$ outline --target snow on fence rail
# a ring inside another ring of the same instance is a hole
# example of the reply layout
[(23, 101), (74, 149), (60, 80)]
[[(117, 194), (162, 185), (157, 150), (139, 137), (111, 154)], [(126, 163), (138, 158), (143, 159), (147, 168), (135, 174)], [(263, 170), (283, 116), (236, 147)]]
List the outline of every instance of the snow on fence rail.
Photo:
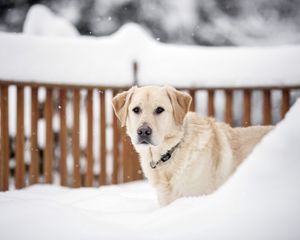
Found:
[[(89, 186), (96, 186), (108, 184), (116, 184), (143, 178), (140, 168), (137, 155), (133, 149), (129, 139), (121, 128), (108, 103), (115, 94), (129, 88), (129, 86), (117, 87), (110, 86), (58, 84), (31, 82), (6, 81), (0, 80), (0, 137), (0, 190), (5, 191), (9, 189), (9, 179), (13, 178), (16, 189), (22, 188), (29, 184), (41, 182), (46, 183), (53, 183), (53, 175), (58, 172), (61, 185), (74, 187)], [(206, 92), (207, 115), (214, 117), (216, 113), (215, 93), (220, 90), (225, 95), (223, 107), (224, 111), (224, 120), (229, 124), (233, 125), (233, 114), (234, 94), (237, 90), (243, 92), (243, 103), (241, 103), (243, 109), (242, 126), (251, 126), (251, 114), (253, 110), (251, 100), (253, 91), (259, 91), (263, 94), (262, 111), (262, 120), (261, 124), (268, 125), (272, 123), (272, 105), (271, 96), (273, 91), (281, 91), (281, 119), (291, 106), (290, 92), (294, 90), (300, 91), (300, 85), (292, 86), (224, 87), (208, 87), (180, 88), (189, 92), (194, 99), (191, 108), (192, 112), (197, 109), (197, 93)], [(16, 137), (12, 139), (9, 129), (9, 88), (16, 87), (16, 108), (12, 110), (16, 112)], [(24, 89), (30, 89), (30, 132), (28, 138), (31, 147), (26, 147), (24, 131), (25, 129), (24, 118)], [(86, 123), (86, 132), (81, 132), (80, 122), (85, 120), (80, 112), (80, 103), (82, 96), (81, 91), (86, 91), (85, 99)], [(67, 122), (70, 117), (67, 111), (68, 101), (72, 103), (72, 127), (68, 134)], [(59, 115), (59, 125), (58, 136), (54, 136), (53, 125), (54, 114)], [(81, 152), (80, 134), (86, 134), (87, 138), (83, 153)], [(72, 154), (72, 173), (68, 172), (67, 165), (68, 152)], [(39, 101), (38, 94), (41, 89), (45, 89), (46, 95), (44, 102)], [(42, 136), (46, 139), (44, 148), (40, 149), (38, 142), (38, 136)], [(43, 118), (45, 122), (45, 128), (38, 128), (38, 118)], [(111, 154), (112, 168), (110, 174), (107, 170), (107, 165)], [(112, 149), (109, 153), (107, 139), (112, 138)], [(111, 125), (107, 121), (107, 112), (113, 115)], [(95, 140), (94, 133), (97, 125), (99, 130), (99, 138)], [(59, 151), (56, 157), (59, 166), (54, 167), (55, 153)], [(98, 161), (99, 173), (92, 171)], [(95, 158), (95, 146), (100, 149), (99, 155)], [(12, 172), (9, 166), (10, 161), (15, 162)], [(94, 105), (97, 101), (99, 106), (96, 113)], [(99, 113), (99, 122), (95, 122), (95, 117)], [(113, 127), (110, 135), (106, 129)], [(84, 158), (84, 170), (82, 166), (82, 158)], [(98, 99), (93, 97), (96, 92)], [(44, 135), (38, 133), (44, 130)], [(30, 154), (25, 155), (26, 149)], [(68, 147), (68, 140), (72, 142)], [(136, 74), (136, 66), (133, 73)]]

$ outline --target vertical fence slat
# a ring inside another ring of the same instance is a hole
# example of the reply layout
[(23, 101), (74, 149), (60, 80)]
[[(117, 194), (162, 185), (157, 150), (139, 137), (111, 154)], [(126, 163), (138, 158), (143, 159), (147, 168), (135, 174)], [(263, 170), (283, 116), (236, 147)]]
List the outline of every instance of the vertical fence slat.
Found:
[(251, 94), (252, 94), (251, 90), (250, 90), (246, 89), (248, 90), (244, 90), (244, 98), (243, 102), (244, 106), (243, 113), (243, 126), (246, 127), (250, 126), (251, 124)]
[(140, 173), (141, 169), (140, 168), (139, 158), (131, 142), (131, 141), (127, 143), (131, 146), (129, 146), (129, 153), (128, 157), (131, 159), (132, 163), (132, 170), (131, 174), (132, 176), (132, 180), (135, 180), (142, 179), (142, 175)]
[(208, 90), (208, 116), (210, 117), (214, 117), (215, 115), (214, 100), (214, 95), (215, 91), (213, 90)]
[(73, 94), (73, 130), (72, 134), (73, 144), (73, 158), (74, 162), (73, 179), (73, 187), (79, 187), (81, 186), (80, 165), (80, 94), (79, 89), (74, 89)]
[(8, 190), (9, 186), (8, 182), (9, 182), (9, 140), (8, 119), (8, 86), (1, 86), (1, 98), (0, 102), (1, 108), (1, 136), (0, 140), (1, 146), (0, 167), (0, 191), (4, 191)]
[(132, 180), (132, 174), (131, 170), (132, 166), (132, 160), (129, 156), (130, 152), (129, 149), (129, 145), (128, 141), (130, 141), (128, 136), (126, 134), (126, 129), (124, 126), (121, 131), (122, 133), (122, 154), (123, 175), (123, 182), (128, 182)]
[(52, 118), (53, 113), (52, 96), (52, 89), (48, 88), (46, 90), (46, 98), (44, 112), (45, 119), (46, 125), (46, 144), (44, 152), (44, 173), (45, 183), (52, 183), (52, 170), (53, 150), (53, 139)]
[(87, 99), (86, 104), (87, 104), (86, 108), (87, 112), (87, 145), (86, 149), (87, 165), (87, 170), (85, 178), (85, 186), (89, 187), (93, 186), (93, 162), (94, 164), (93, 155), (93, 90), (89, 88), (87, 95)]
[(38, 127), (38, 88), (32, 87), (31, 90), (31, 132), (30, 141), (31, 149), (30, 147), (31, 152), (30, 173), (30, 178), (29, 176), (30, 184), (33, 184), (38, 182), (39, 174), (39, 169), (38, 156), (39, 152), (38, 151), (37, 141), (38, 133), (37, 135)]
[[(118, 120), (114, 112), (115, 111), (112, 111), (113, 117), (112, 116), (113, 122), (112, 121), (113, 135), (113, 164), (112, 183), (114, 184), (118, 184), (119, 182), (119, 177), (118, 179), (120, 166), (119, 161), (119, 131)], [(113, 92), (113, 96), (114, 96), (118, 93), (117, 92), (115, 89)]]
[(105, 91), (99, 91), (100, 95), (100, 134), (101, 132), (100, 141), (100, 177), (99, 179), (100, 185), (104, 185), (108, 182), (106, 182), (107, 177), (106, 170), (106, 106), (105, 95)]
[(233, 121), (233, 119), (232, 112), (233, 114), (232, 107), (232, 103), (233, 95), (232, 90), (225, 90), (225, 122), (229, 124), (230, 125), (232, 125)]
[(284, 118), (285, 114), (287, 113), (289, 109), (290, 99), (289, 90), (287, 89), (283, 89), (282, 92), (282, 97), (281, 112), (281, 118)]
[(266, 125), (270, 125), (272, 120), (271, 117), (271, 94), (270, 89), (266, 89), (264, 90), (263, 91), (263, 124)]
[(61, 88), (60, 93), (59, 105), (60, 123), (60, 131), (59, 135), (60, 145), (60, 160), (59, 164), (60, 172), (60, 184), (63, 186), (67, 186), (67, 168), (66, 164), (67, 150), (67, 132), (66, 113), (66, 90)]
[(19, 189), (24, 187), (24, 173), (25, 169), (24, 160), (24, 88), (18, 85), (17, 90), (17, 111), (16, 130), (17, 128), (16, 137), (16, 158), (15, 179), (15, 185), (16, 189)]
[(190, 107), (190, 111), (195, 112), (196, 110), (196, 91), (194, 90), (190, 90), (189, 92), (192, 98), (191, 106)]

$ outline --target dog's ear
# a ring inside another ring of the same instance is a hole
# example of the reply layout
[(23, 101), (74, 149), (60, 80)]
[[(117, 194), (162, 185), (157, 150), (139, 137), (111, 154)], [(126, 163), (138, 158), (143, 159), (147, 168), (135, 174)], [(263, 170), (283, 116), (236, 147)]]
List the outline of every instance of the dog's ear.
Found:
[(173, 112), (175, 121), (177, 125), (181, 125), (185, 116), (189, 110), (191, 104), (192, 98), (190, 95), (184, 92), (179, 91), (172, 87), (168, 86), (166, 86), (166, 89), (172, 105), (173, 107)]
[(128, 111), (128, 107), (133, 93), (134, 91), (137, 87), (133, 87), (126, 91), (125, 91), (116, 95), (112, 100), (112, 105), (115, 113), (119, 120), (120, 120), (122, 128), (124, 125), (125, 127), (127, 115)]

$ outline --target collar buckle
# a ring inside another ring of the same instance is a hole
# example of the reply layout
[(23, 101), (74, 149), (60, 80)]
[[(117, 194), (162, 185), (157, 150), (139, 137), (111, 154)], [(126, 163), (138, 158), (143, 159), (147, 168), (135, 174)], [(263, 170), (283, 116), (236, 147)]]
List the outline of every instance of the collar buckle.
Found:
[(168, 149), (167, 153), (163, 154), (159, 160), (160, 161), (154, 162), (152, 159), (150, 162), (150, 167), (153, 169), (155, 169), (160, 162), (165, 162), (169, 160), (171, 158), (172, 154), (179, 145), (180, 143), (179, 141), (176, 145), (169, 150)]
[(164, 162), (170, 159), (171, 157), (171, 155), (169, 151), (167, 153), (161, 156), (160, 160), (163, 162)]

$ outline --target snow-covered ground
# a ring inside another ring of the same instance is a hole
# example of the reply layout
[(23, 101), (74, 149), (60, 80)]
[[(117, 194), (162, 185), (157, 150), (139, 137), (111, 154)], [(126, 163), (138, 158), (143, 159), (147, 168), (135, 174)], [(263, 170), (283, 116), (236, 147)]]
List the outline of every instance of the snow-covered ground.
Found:
[(167, 207), (159, 208), (157, 204), (154, 190), (145, 182), (139, 182), (116, 186), (96, 188), (69, 189), (56, 186), (42, 185), (33, 186), (22, 190), (0, 193), (0, 240), (37, 239), (140, 239), (286, 239), (300, 239), (300, 158), (300, 130), (299, 126), (300, 118), (300, 100), (298, 100), (280, 124), (269, 134), (262, 141), (232, 177), (215, 193), (209, 196), (184, 198), (177, 200)]

